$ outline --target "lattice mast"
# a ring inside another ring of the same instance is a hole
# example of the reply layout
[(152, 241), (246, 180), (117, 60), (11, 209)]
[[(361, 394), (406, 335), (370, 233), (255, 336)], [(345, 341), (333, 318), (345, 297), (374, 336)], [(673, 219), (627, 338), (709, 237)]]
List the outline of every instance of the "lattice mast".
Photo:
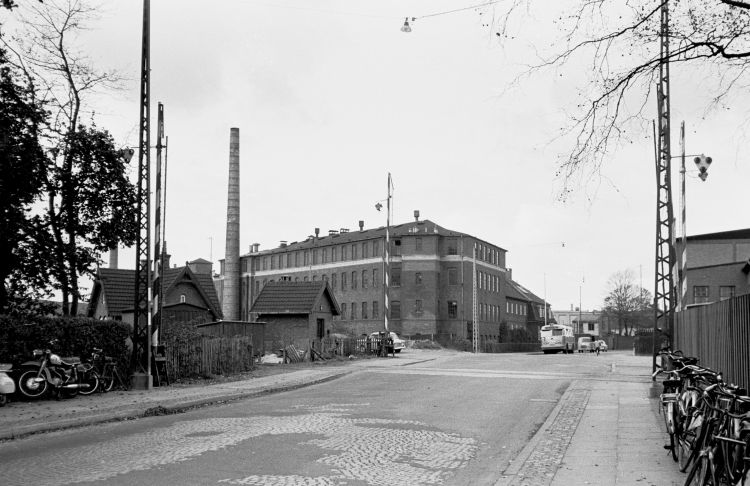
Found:
[(151, 388), (151, 323), (150, 304), (151, 290), (150, 249), (150, 149), (149, 125), (150, 107), (150, 0), (143, 0), (143, 19), (141, 69), (139, 141), (137, 207), (136, 264), (134, 294), (134, 315), (133, 350), (131, 362), (132, 384), (134, 388), (147, 389)]
[[(673, 284), (673, 268), (675, 264), (674, 239), (673, 227), (674, 223), (671, 184), (670, 88), (669, 63), (669, 15), (668, 0), (665, 0), (661, 6), (660, 19), (660, 53), (659, 76), (657, 91), (657, 158), (656, 162), (657, 182), (656, 244), (654, 310), (655, 326), (666, 330), (671, 340), (674, 328), (673, 324), (675, 301), (675, 290)], [(654, 337), (654, 352), (657, 348), (657, 337), (655, 332)]]

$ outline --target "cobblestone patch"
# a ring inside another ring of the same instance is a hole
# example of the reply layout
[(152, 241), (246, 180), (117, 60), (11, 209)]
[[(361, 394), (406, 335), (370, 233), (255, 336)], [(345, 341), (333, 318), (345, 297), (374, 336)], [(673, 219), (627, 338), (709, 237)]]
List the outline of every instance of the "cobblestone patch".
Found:
[(516, 474), (507, 484), (515, 486), (548, 486), (552, 481), (561, 463), (567, 448), (574, 434), (584, 412), (590, 396), (590, 389), (571, 389), (564, 397), (559, 410), (550, 427), (540, 432), (543, 436), (536, 444)]
[[(101, 480), (135, 471), (140, 471), (193, 459), (205, 453), (235, 446), (243, 441), (265, 435), (303, 434), (312, 436), (302, 445), (314, 445), (321, 449), (321, 458), (316, 462), (329, 466), (333, 474), (322, 477), (308, 477), (293, 475), (253, 475), (237, 478), (217, 478), (219, 483), (244, 485), (264, 484), (289, 486), (306, 485), (346, 485), (348, 480), (373, 485), (441, 485), (454, 470), (465, 466), (475, 456), (478, 446), (475, 440), (435, 430), (418, 421), (357, 417), (352, 414), (354, 405), (298, 409), (299, 414), (288, 416), (259, 416), (248, 418), (218, 418), (177, 422), (168, 427), (115, 439), (101, 443), (71, 448), (35, 457), (34, 463), (45, 464), (46, 468), (30, 468), (28, 460), (7, 461), (0, 464), (0, 476), (5, 484), (59, 485)], [(248, 472), (257, 472), (264, 465), (247, 463)], [(150, 454), (141, 454), (146, 449)]]

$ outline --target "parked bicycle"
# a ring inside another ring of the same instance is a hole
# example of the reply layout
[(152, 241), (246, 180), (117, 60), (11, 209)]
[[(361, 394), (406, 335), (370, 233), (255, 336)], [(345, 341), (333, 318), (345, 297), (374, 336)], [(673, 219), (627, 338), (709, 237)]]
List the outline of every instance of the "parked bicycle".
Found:
[(99, 377), (99, 389), (103, 392), (108, 392), (113, 390), (115, 386), (123, 390), (128, 390), (127, 381), (122, 378), (114, 358), (104, 355), (102, 349), (98, 348), (93, 348), (92, 361)]
[(664, 381), (664, 391), (660, 398), (660, 408), (665, 418), (665, 425), (670, 438), (670, 444), (665, 446), (679, 462), (681, 471), (688, 472), (685, 485), (746, 485), (750, 464), (750, 402), (746, 390), (724, 382), (721, 373), (697, 365), (698, 358), (684, 357), (679, 351), (673, 352), (667, 349), (660, 352), (662, 364), (653, 376), (663, 373), (667, 375)]

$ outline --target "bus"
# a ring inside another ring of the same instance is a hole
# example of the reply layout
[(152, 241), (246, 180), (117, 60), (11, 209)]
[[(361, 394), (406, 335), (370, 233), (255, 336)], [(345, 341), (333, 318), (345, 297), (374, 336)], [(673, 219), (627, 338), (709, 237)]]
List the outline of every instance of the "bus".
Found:
[(540, 331), (541, 350), (546, 354), (551, 353), (556, 353), (561, 351), (565, 353), (572, 353), (575, 348), (575, 338), (572, 326), (554, 324), (543, 326)]

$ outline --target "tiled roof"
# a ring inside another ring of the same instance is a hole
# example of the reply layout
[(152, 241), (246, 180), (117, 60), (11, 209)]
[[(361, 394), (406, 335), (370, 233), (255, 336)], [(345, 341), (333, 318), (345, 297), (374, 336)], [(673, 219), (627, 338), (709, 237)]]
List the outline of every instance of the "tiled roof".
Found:
[[(127, 311), (132, 311), (134, 307), (135, 271), (131, 269), (119, 269), (99, 268), (97, 280), (92, 296), (92, 302), (97, 298), (100, 291), (104, 293), (108, 311), (111, 315)], [(212, 279), (210, 275), (196, 274), (190, 271), (188, 267), (167, 268), (164, 272), (164, 286), (165, 292), (185, 274), (196, 282), (199, 290), (207, 301), (210, 308), (219, 319), (221, 315), (221, 308)], [(90, 311), (93, 312), (93, 305)]]
[[(304, 249), (335, 244), (355, 242), (372, 239), (383, 239), (386, 231), (385, 225), (377, 228), (362, 230), (357, 229), (333, 235), (323, 234), (316, 239), (311, 235), (305, 241), (288, 243), (283, 249), (287, 251)], [(390, 238), (407, 235), (430, 234), (438, 234), (442, 236), (453, 236), (457, 237), (468, 236), (484, 243), (491, 244), (480, 239), (463, 233), (447, 229), (429, 220), (422, 220), (390, 226)], [(279, 247), (254, 253), (247, 253), (241, 256), (255, 255), (279, 251)]]
[(263, 288), (251, 309), (252, 313), (267, 314), (308, 314), (313, 312), (315, 306), (321, 298), (328, 298), (332, 308), (333, 315), (339, 315), (340, 313), (337, 303), (326, 281), (302, 282), (294, 282), (282, 281), (280, 282), (269, 282)]
[(192, 264), (198, 263), (201, 264), (210, 264), (213, 262), (203, 259), (204, 258), (199, 258), (189, 262), (187, 263)]
[(107, 308), (110, 315), (134, 309), (135, 275), (134, 270), (128, 269), (120, 269), (100, 268), (98, 271), (98, 279), (101, 283), (101, 290), (104, 294)]
[(544, 300), (540, 298), (517, 282), (509, 278), (507, 280), (508, 285), (506, 287), (506, 296), (513, 298), (530, 302), (534, 303), (543, 304)]

